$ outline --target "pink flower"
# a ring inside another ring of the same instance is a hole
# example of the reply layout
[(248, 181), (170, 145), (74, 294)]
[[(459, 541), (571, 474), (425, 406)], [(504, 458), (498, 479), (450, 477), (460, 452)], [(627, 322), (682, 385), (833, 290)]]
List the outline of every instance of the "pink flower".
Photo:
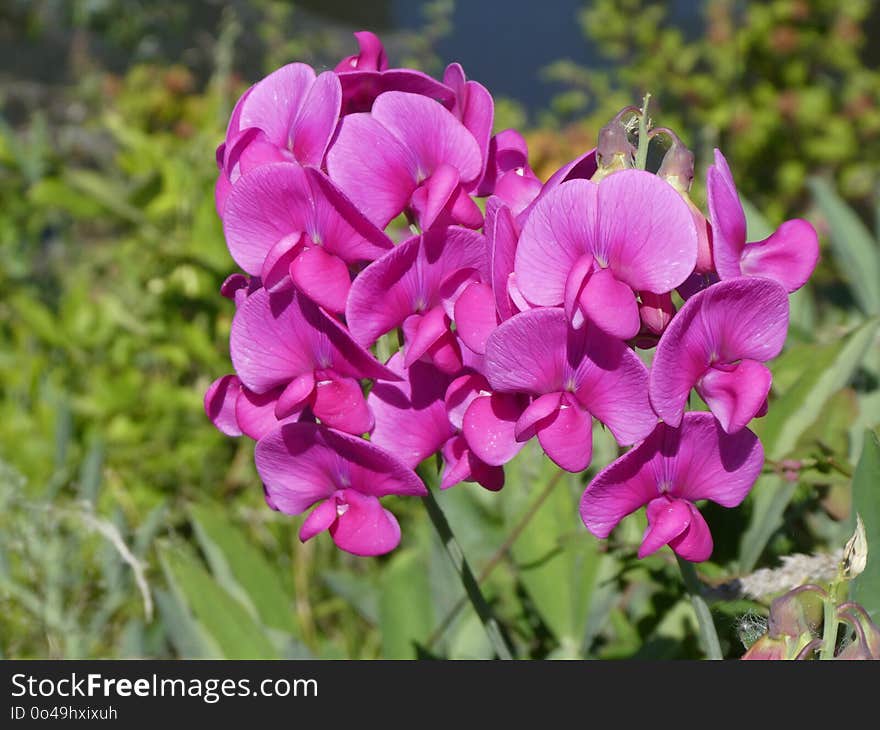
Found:
[(761, 276), (773, 279), (782, 284), (789, 293), (804, 285), (814, 270), (819, 256), (818, 236), (810, 222), (800, 219), (793, 219), (785, 222), (763, 241), (746, 243), (746, 218), (728, 164), (720, 151), (715, 149), (715, 164), (709, 168), (707, 176), (707, 196), (712, 226), (714, 263), (721, 280), (745, 276)]
[(359, 382), (360, 378), (383, 378), (393, 380), (399, 377), (379, 363), (353, 340), (344, 327), (324, 313), (312, 302), (292, 290), (273, 293), (261, 288), (242, 302), (233, 320), (230, 336), (231, 359), (237, 375), (244, 387), (260, 395), (281, 387), (275, 407), (275, 416), (281, 420), (307, 407), (326, 425), (355, 434), (367, 432), (373, 427), (373, 418), (367, 406)]
[(515, 440), (523, 442), (535, 435), (550, 458), (564, 469), (575, 472), (585, 469), (592, 459), (592, 416), (606, 424), (620, 444), (631, 444), (645, 437), (657, 423), (648, 400), (648, 372), (638, 356), (621, 341), (588, 324), (577, 330), (572, 329), (563, 309), (549, 308), (520, 313), (504, 323), (488, 338), (486, 349), (486, 376), (494, 391), (504, 393), (526, 393), (536, 398), (515, 423)]
[(342, 313), (351, 283), (350, 266), (376, 259), (393, 247), (392, 241), (364, 217), (324, 174), (316, 169), (283, 162), (264, 165), (243, 176), (233, 187), (228, 197), (224, 214), (224, 230), (228, 246), (234, 260), (248, 273), (260, 276), (263, 285), (270, 289), (292, 282), (298, 290), (329, 311)]
[(304, 541), (327, 529), (337, 546), (355, 555), (368, 556), (383, 554), (395, 548), (400, 542), (400, 528), (393, 514), (381, 506), (379, 498), (389, 495), (425, 496), (427, 492), (419, 477), (390, 453), (367, 441), (310, 423), (284, 424), (261, 439), (255, 449), (256, 468), (265, 486), (266, 500), (272, 508), (291, 515), (301, 514), (313, 505), (317, 505), (303, 523), (299, 538)]
[(393, 218), (405, 211), (412, 215), (422, 230), (454, 223), (475, 229), (482, 225), (482, 213), (467, 193), (479, 182), (484, 164), (479, 144), (467, 127), (444, 107), (428, 97), (399, 91), (389, 91), (380, 95), (374, 102), (370, 113), (351, 114), (342, 119), (337, 136), (327, 155), (327, 169), (331, 178), (372, 222), (384, 229)]
[(652, 405), (659, 417), (672, 426), (679, 426), (690, 390), (694, 387), (729, 434), (742, 428), (765, 408), (772, 380), (771, 372), (762, 363), (777, 356), (784, 345), (788, 324), (789, 307), (787, 295), (783, 287), (770, 279), (758, 278), (740, 278), (716, 284), (692, 296), (675, 316), (659, 341), (651, 369), (650, 392)]
[(610, 175), (597, 184), (577, 179), (563, 183), (540, 199), (528, 215), (517, 247), (515, 267), (517, 282), (522, 293), (532, 303), (544, 306), (564, 305), (566, 313), (577, 329), (587, 318), (610, 335), (624, 339), (634, 337), (641, 327), (635, 291), (663, 294), (681, 284), (693, 271), (697, 253), (697, 234), (691, 214), (681, 197), (670, 185), (651, 174), (637, 170), (624, 170)]
[(621, 520), (641, 507), (646, 505), (648, 524), (638, 555), (641, 559), (667, 544), (684, 559), (700, 563), (711, 556), (713, 545), (709, 529), (694, 503), (705, 498), (725, 507), (735, 507), (741, 503), (760, 474), (763, 464), (763, 450), (757, 437), (747, 428), (731, 435), (724, 432), (711, 414), (693, 412), (685, 415), (678, 429), (661, 422), (643, 442), (601, 471), (586, 488), (580, 503), (580, 514), (587, 529), (598, 538), (606, 538)]

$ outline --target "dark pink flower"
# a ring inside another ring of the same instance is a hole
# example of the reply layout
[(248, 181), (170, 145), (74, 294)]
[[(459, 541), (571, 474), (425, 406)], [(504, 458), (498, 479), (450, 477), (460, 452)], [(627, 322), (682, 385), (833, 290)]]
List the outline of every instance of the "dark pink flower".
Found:
[(685, 415), (678, 429), (661, 422), (643, 442), (602, 470), (587, 487), (580, 501), (580, 513), (585, 526), (597, 538), (606, 538), (622, 519), (644, 505), (647, 509), (648, 525), (638, 555), (641, 559), (667, 544), (684, 559), (699, 563), (709, 558), (713, 547), (710, 531), (694, 503), (705, 498), (725, 507), (735, 507), (741, 503), (760, 474), (764, 457), (760, 442), (750, 430), (743, 429), (732, 435), (724, 432), (711, 414), (692, 412)]
[(486, 170), (478, 190), (479, 196), (495, 195), (508, 206), (513, 214), (518, 217), (542, 191), (542, 183), (528, 163), (528, 148), (525, 140), (520, 133), (511, 128), (500, 132), (492, 137), (488, 148)]
[(257, 441), (281, 423), (297, 421), (305, 408), (296, 410), (283, 419), (278, 419), (275, 414), (278, 399), (283, 391), (280, 387), (261, 394), (255, 393), (244, 387), (236, 375), (226, 375), (214, 381), (206, 392), (204, 399), (204, 407), (207, 415), (218, 430), (229, 436), (238, 436), (245, 435)]
[(262, 166), (243, 176), (234, 186), (227, 200), (224, 216), (224, 230), (228, 247), (234, 260), (248, 273), (260, 276), (263, 285), (270, 289), (291, 281), (302, 292), (329, 311), (342, 313), (351, 283), (350, 266), (376, 259), (393, 247), (392, 241), (364, 217), (324, 174), (314, 168), (304, 168), (295, 163), (274, 163)]
[(763, 363), (777, 356), (784, 345), (788, 325), (789, 305), (785, 289), (774, 281), (762, 278), (739, 278), (718, 283), (692, 296), (676, 315), (660, 339), (651, 368), (650, 395), (655, 412), (667, 423), (676, 427), (681, 421), (691, 388), (695, 388), (728, 433), (741, 429), (764, 408), (773, 377)]
[(246, 388), (258, 395), (282, 387), (275, 406), (275, 416), (281, 420), (307, 407), (326, 425), (355, 434), (367, 432), (373, 427), (373, 418), (366, 404), (359, 380), (363, 378), (381, 378), (395, 380), (398, 376), (378, 362), (352, 339), (344, 327), (324, 313), (311, 301), (291, 290), (273, 293), (261, 288), (248, 297), (239, 307), (233, 320), (230, 336), (231, 359), (237, 375)]
[(562, 306), (576, 328), (587, 318), (610, 335), (624, 339), (634, 337), (641, 327), (635, 291), (645, 291), (662, 294), (670, 291), (683, 282), (693, 271), (697, 253), (697, 235), (692, 216), (685, 203), (672, 187), (652, 174), (637, 170), (624, 170), (610, 175), (597, 184), (577, 179), (563, 183), (539, 200), (528, 215), (517, 247), (515, 268), (519, 289), (530, 302), (544, 306)]
[(484, 165), (478, 142), (467, 128), (448, 110), (430, 98), (412, 93), (389, 91), (377, 97), (370, 113), (351, 114), (342, 119), (337, 136), (327, 155), (327, 169), (331, 178), (372, 222), (383, 229), (400, 213), (407, 211), (423, 230), (452, 223), (478, 229), (482, 224), (482, 213), (467, 193), (479, 181)]
[(450, 328), (455, 299), (471, 281), (488, 281), (488, 260), (485, 238), (481, 235), (456, 226), (443, 229), (436, 229), (406, 241), (364, 269), (352, 285), (346, 308), (346, 319), (352, 335), (357, 342), (366, 347), (372, 345), (381, 335), (402, 326), (405, 338), (405, 368), (420, 359), (430, 360), (447, 373), (455, 373), (463, 367), (462, 353), (455, 336)]
[(714, 165), (709, 168), (707, 176), (707, 196), (712, 228), (712, 243), (715, 269), (722, 280), (745, 276), (760, 276), (774, 279), (783, 285), (789, 293), (804, 285), (814, 270), (819, 256), (818, 236), (812, 225), (803, 219), (787, 220), (767, 238), (759, 242), (747, 243), (746, 219), (731, 172), (723, 155), (716, 148)]
[(590, 464), (592, 452), (592, 416), (607, 426), (620, 444), (632, 444), (649, 434), (656, 421), (647, 398), (648, 372), (641, 360), (621, 341), (588, 324), (577, 330), (572, 329), (563, 309), (549, 308), (520, 313), (504, 323), (489, 337), (486, 348), (486, 376), (494, 392), (530, 394), (536, 398), (515, 423), (516, 440), (525, 441), (535, 435), (552, 460), (567, 471), (581, 471)]
[(260, 165), (277, 161), (294, 160), (306, 165), (320, 167), (340, 115), (342, 91), (337, 75), (328, 71), (317, 76), (310, 66), (300, 63), (293, 63), (276, 70), (247, 90), (237, 103), (229, 122), (225, 142), (217, 149), (217, 161), (221, 171), (216, 190), (217, 208), (222, 217), (230, 189), (240, 176)]
[(383, 554), (395, 548), (400, 542), (400, 528), (394, 515), (382, 507), (379, 498), (389, 495), (424, 496), (428, 493), (417, 475), (392, 454), (365, 440), (310, 423), (284, 424), (261, 439), (255, 449), (256, 467), (264, 484), (267, 502), (275, 509), (296, 516), (317, 505), (301, 526), (300, 539), (304, 541), (327, 529), (337, 546), (355, 555), (368, 556)]

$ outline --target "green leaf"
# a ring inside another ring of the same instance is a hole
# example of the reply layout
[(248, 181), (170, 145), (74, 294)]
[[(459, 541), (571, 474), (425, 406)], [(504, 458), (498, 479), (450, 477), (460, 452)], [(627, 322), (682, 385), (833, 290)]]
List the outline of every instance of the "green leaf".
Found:
[(827, 182), (820, 178), (810, 178), (809, 185), (818, 205), (828, 220), (832, 253), (837, 262), (840, 273), (850, 281), (852, 294), (862, 310), (869, 315), (880, 314), (880, 247), (867, 228), (852, 209), (844, 203)]
[(748, 527), (742, 536), (740, 543), (739, 569), (745, 574), (753, 569), (765, 547), (774, 533), (782, 523), (784, 512), (796, 489), (796, 483), (790, 482), (775, 474), (760, 476), (753, 488), (750, 497), (752, 501), (752, 518)]
[(162, 621), (162, 625), (167, 633), (169, 640), (179, 657), (186, 659), (218, 659), (223, 658), (223, 654), (217, 645), (188, 612), (182, 602), (175, 596), (174, 592), (159, 588), (154, 590), (154, 596)]
[(879, 319), (872, 319), (859, 327), (844, 338), (827, 345), (814, 347), (808, 357), (804, 357), (805, 368), (791, 386), (777, 399), (771, 402), (768, 415), (754, 424), (754, 429), (762, 439), (767, 457), (776, 460), (786, 457), (792, 452), (802, 434), (822, 415), (824, 407), (833, 394), (847, 384), (859, 366), (877, 331)]
[(411, 659), (417, 657), (418, 647), (424, 644), (433, 627), (434, 616), (430, 596), (430, 586), (425, 562), (417, 549), (407, 548), (395, 552), (383, 572), (379, 609), (383, 659)]
[(244, 606), (252, 616), (266, 626), (298, 635), (297, 625), (294, 619), (293, 598), (286, 593), (281, 577), (260, 551), (245, 536), (242, 532), (230, 524), (227, 513), (205, 504), (190, 507), (190, 515), (199, 544), (218, 583)]
[(159, 549), (160, 560), (167, 582), (180, 602), (185, 605), (202, 630), (214, 641), (222, 654), (222, 658), (233, 659), (276, 659), (278, 655), (273, 645), (245, 608), (213, 579), (198, 560), (181, 550), (168, 546)]
[(366, 620), (373, 624), (379, 624), (379, 593), (374, 583), (366, 577), (344, 570), (324, 570), (320, 577), (331, 591), (346, 601)]
[(852, 599), (864, 607), (876, 623), (880, 617), (880, 441), (876, 432), (867, 429), (865, 434), (862, 453), (852, 481), (853, 501), (853, 514), (859, 513), (865, 525), (868, 547), (868, 558), (865, 570), (852, 581), (851, 592)]

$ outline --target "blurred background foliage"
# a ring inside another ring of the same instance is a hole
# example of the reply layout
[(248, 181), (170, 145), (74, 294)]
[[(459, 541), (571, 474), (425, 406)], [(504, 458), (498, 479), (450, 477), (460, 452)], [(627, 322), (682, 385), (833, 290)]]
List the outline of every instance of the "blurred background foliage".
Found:
[[(775, 363), (771, 415), (756, 424), (768, 452), (768, 469), (740, 510), (705, 509), (717, 543), (712, 562), (698, 566), (706, 583), (721, 584), (790, 553), (835, 551), (849, 536), (856, 504), (873, 536), (873, 556), (854, 590), (876, 619), (880, 604), (880, 548), (876, 435), (880, 414), (880, 197), (880, 50), (867, 39), (880, 30), (877, 2), (814, 0), (668, 2), (601, 0), (553, 4), (427, 2), (138, 2), (134, 0), (9, 0), (0, 6), (0, 650), (5, 657), (490, 657), (491, 648), (418, 501), (395, 502), (405, 532), (401, 549), (382, 559), (362, 560), (337, 551), (326, 538), (301, 545), (296, 536), (300, 521), (268, 510), (252, 462), (252, 443), (221, 436), (204, 417), (201, 397), (212, 379), (230, 370), (226, 346), (233, 306), (217, 292), (231, 265), (213, 204), (214, 158), (231, 106), (248, 83), (283, 63), (298, 59), (325, 68), (353, 50), (352, 31), (364, 27), (381, 33), (393, 62), (437, 73), (454, 59), (497, 94), (497, 126), (524, 128), (540, 176), (593, 146), (598, 128), (619, 109), (651, 91), (657, 123), (674, 128), (697, 153), (696, 199), (714, 146), (723, 148), (749, 206), (750, 241), (760, 239), (787, 217), (806, 216), (821, 230), (823, 257), (812, 283), (794, 297), (790, 345)], [(501, 496), (466, 483), (438, 497), (504, 628), (521, 657), (699, 657), (693, 614), (668, 551), (637, 562), (642, 525), (633, 517), (601, 544), (581, 526), (575, 504), (588, 478), (617, 453), (603, 432), (587, 474), (560, 476), (532, 444), (512, 465)], [(769, 602), (719, 590), (713, 609), (727, 657), (741, 656)]]

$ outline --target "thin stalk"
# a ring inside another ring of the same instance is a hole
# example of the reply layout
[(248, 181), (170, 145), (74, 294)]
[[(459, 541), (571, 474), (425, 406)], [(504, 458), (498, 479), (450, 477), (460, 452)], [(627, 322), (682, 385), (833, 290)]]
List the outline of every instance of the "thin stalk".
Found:
[(436, 480), (432, 474), (426, 478), (432, 470), (426, 468), (422, 474), (428, 488), (428, 495), (423, 498), (429, 517), (460, 579), (468, 597), (483, 625), (487, 635), (499, 659), (507, 660), (514, 659), (513, 654), (504, 637), (488, 603), (480, 590), (479, 585), (463, 553), (439, 504), (430, 490)]
[(829, 586), (827, 596), (824, 600), (823, 617), (823, 630), (822, 643), (819, 654), (820, 660), (829, 660), (834, 659), (839, 623), (837, 608), (839, 590), (842, 577), (840, 567), (837, 574)]
[(641, 170), (646, 170), (648, 149), (650, 140), (648, 134), (648, 116), (647, 111), (651, 94), (646, 92), (640, 113), (638, 133), (638, 144), (635, 164), (635, 168)]
[(698, 621), (700, 641), (707, 658), (713, 660), (719, 660), (723, 658), (718, 637), (709, 607), (702, 595), (702, 584), (696, 574), (693, 564), (676, 555), (677, 560), (685, 587), (688, 593)]

